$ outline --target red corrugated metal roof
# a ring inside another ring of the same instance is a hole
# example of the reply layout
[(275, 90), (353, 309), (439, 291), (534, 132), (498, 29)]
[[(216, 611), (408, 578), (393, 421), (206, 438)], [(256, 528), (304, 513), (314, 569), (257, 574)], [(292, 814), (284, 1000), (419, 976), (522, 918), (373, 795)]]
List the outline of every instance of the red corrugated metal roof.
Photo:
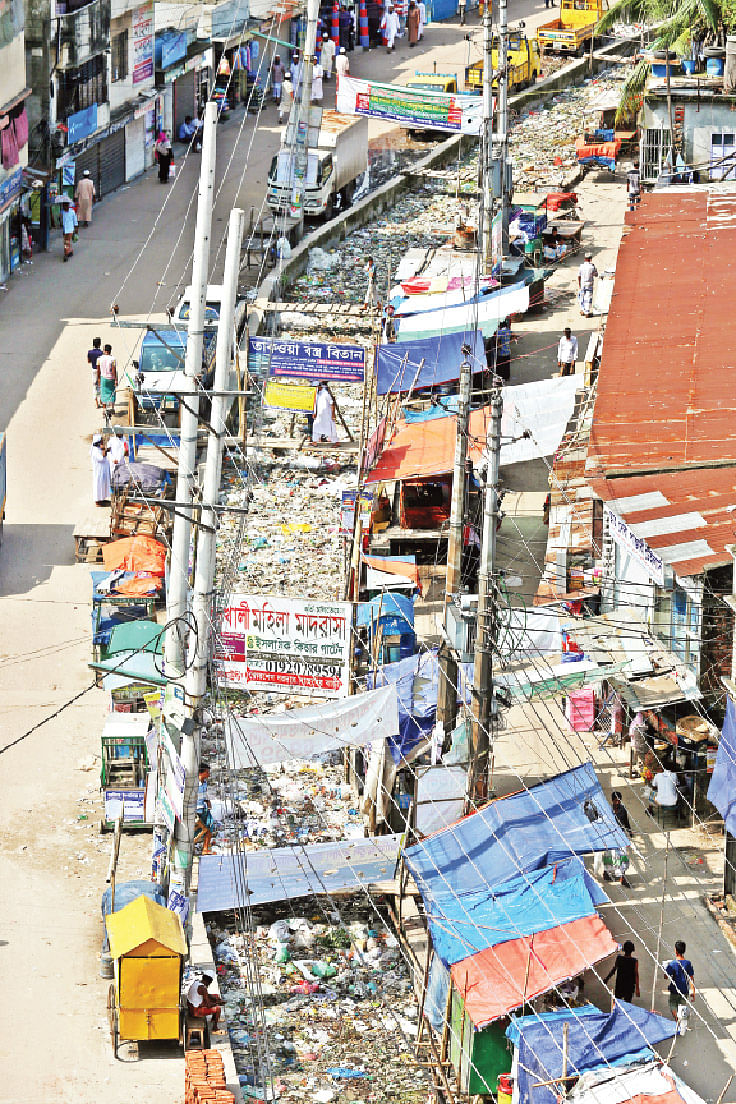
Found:
[[(687, 193), (662, 191), (648, 194), (637, 211), (629, 215), (617, 262), (616, 281), (607, 323), (586, 471), (594, 490), (682, 577), (732, 560), (724, 548), (736, 540), (736, 517), (725, 509), (736, 502), (736, 456), (736, 314), (731, 305), (736, 289), (736, 194), (702, 191)], [(641, 509), (659, 494), (661, 504)]]

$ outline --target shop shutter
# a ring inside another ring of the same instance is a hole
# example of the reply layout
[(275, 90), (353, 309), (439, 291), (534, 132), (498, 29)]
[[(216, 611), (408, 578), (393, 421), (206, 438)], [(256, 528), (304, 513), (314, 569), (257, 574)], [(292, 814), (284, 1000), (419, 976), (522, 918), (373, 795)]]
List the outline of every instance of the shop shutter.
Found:
[(97, 144), (87, 149), (81, 154), (75, 158), (75, 181), (78, 182), (82, 177), (85, 170), (89, 171), (95, 187), (96, 192), (99, 198), (100, 192), (99, 151), (100, 145)]
[(118, 131), (103, 141), (99, 147), (100, 174), (99, 195), (105, 196), (125, 183), (125, 130), (121, 127)]
[(187, 115), (196, 116), (196, 74), (193, 70), (176, 79), (174, 86), (174, 138), (178, 138), (179, 128), (184, 121)]

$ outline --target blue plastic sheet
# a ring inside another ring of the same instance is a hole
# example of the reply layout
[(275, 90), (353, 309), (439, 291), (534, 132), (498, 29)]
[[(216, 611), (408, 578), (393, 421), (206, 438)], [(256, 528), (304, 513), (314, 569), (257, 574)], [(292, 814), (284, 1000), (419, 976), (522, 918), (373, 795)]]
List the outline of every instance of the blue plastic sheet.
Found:
[(622, 1001), (617, 1001), (612, 1013), (601, 1012), (591, 1006), (554, 1013), (514, 1018), (505, 1034), (519, 1049), (517, 1079), (519, 1091), (519, 1104), (556, 1104), (555, 1086), (541, 1088), (537, 1083), (561, 1075), (564, 1026), (568, 1026), (567, 1053), (567, 1072), (571, 1074), (615, 1063), (625, 1057), (630, 1061), (638, 1059), (643, 1049), (674, 1036), (678, 1028), (675, 1021)]
[(476, 813), (406, 850), (406, 860), (424, 899), (449, 889), (456, 894), (473, 893), (485, 886), (494, 887), (524, 871), (534, 870), (573, 856), (600, 851), (625, 849), (629, 840), (618, 824), (598, 782), (592, 763), (586, 763), (535, 786), (493, 802)]
[[(384, 631), (394, 631), (402, 633), (413, 631), (414, 625), (414, 599), (404, 595), (387, 592), (367, 602), (360, 603), (357, 608), (356, 623), (358, 627), (364, 627), (370, 625), (380, 617), (380, 621), (384, 626)], [(395, 620), (398, 628), (386, 630), (385, 623), (390, 620)]]
[(594, 914), (597, 906), (608, 902), (608, 898), (576, 858), (512, 878), (494, 888), (493, 893), (485, 885), (473, 893), (455, 896), (448, 886), (434, 883), (431, 894), (424, 901), (429, 920), (435, 952), (448, 967), (488, 947), (546, 930)]
[(736, 706), (730, 695), (727, 700), (726, 714), (718, 748), (716, 760), (707, 795), (709, 801), (716, 807), (723, 817), (726, 830), (736, 836)]
[[(470, 362), (475, 372), (485, 370), (486, 364), (483, 337), (479, 332), (454, 332), (440, 336), (383, 345), (379, 347), (376, 362), (377, 394), (407, 392), (411, 389), (426, 388), (459, 379), (460, 366), (463, 360), (462, 345), (470, 345)], [(419, 372), (419, 365), (423, 359), (424, 364)]]

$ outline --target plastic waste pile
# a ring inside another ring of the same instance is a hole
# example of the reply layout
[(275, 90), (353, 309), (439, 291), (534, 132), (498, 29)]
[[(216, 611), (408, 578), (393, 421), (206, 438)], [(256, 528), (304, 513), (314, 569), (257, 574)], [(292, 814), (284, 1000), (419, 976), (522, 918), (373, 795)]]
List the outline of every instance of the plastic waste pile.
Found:
[(260, 968), (263, 1015), (260, 1021), (267, 1033), (271, 1063), (271, 1085), (256, 1084), (258, 1043), (263, 1054), (266, 1040), (258, 1037), (245, 977), (249, 937), (234, 928), (212, 923), (208, 925), (238, 1073), (245, 1095), (329, 1104), (333, 1099), (347, 1101), (424, 1100), (427, 1092), (423, 1072), (414, 1065), (413, 1050), (417, 1032), (417, 1009), (408, 972), (396, 938), (387, 928), (381, 915), (365, 899), (340, 897), (339, 906), (325, 898), (304, 899), (284, 905), (252, 909), (252, 949)]

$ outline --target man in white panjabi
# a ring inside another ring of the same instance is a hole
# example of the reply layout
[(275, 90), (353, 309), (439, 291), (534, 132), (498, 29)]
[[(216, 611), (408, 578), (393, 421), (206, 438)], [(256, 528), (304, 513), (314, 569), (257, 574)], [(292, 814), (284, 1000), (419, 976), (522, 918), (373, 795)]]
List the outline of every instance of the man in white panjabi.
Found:
[(90, 452), (92, 464), (92, 472), (93, 498), (97, 506), (103, 506), (110, 498), (111, 489), (110, 474), (110, 466), (106, 448), (101, 435), (96, 433), (93, 437)]
[(317, 442), (326, 442), (334, 444), (338, 441), (334, 413), (334, 400), (326, 383), (320, 382), (316, 393), (312, 434), (312, 441)]

